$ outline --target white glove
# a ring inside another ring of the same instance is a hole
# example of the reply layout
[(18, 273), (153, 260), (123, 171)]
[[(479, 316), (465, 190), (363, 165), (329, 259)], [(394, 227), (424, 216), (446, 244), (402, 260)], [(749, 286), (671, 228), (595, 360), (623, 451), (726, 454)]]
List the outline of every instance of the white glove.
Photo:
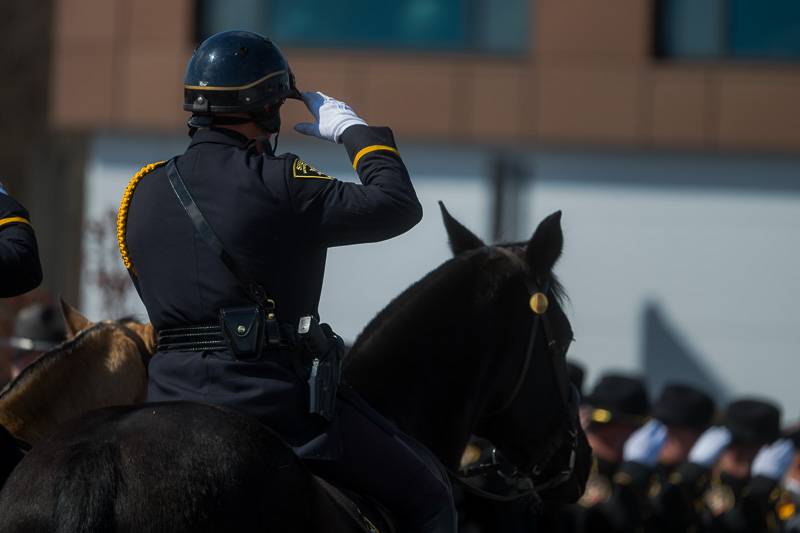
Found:
[(300, 123), (295, 126), (295, 130), (302, 134), (316, 137), (339, 144), (341, 136), (348, 127), (355, 125), (367, 125), (365, 121), (356, 115), (354, 111), (345, 103), (332, 98), (320, 92), (303, 92), (302, 96), (305, 104), (315, 119), (316, 123)]
[(660, 422), (656, 420), (651, 420), (632, 434), (624, 444), (623, 457), (624, 461), (631, 461), (639, 463), (649, 467), (655, 467), (661, 450), (666, 440), (667, 432), (667, 428)]
[(770, 445), (762, 447), (756, 456), (752, 464), (751, 472), (753, 476), (759, 475), (777, 481), (781, 479), (791, 463), (794, 455), (794, 447), (791, 439), (780, 439)]
[(711, 468), (717, 461), (723, 451), (731, 441), (731, 433), (726, 427), (716, 426), (708, 429), (701, 435), (690, 451), (688, 458), (689, 462), (707, 468)]

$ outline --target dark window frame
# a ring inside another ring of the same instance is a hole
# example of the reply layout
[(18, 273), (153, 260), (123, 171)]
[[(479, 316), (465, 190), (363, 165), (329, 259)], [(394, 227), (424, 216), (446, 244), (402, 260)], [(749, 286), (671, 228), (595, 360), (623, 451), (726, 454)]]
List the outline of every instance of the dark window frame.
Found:
[[(387, 43), (368, 44), (355, 42), (349, 43), (343, 42), (305, 43), (292, 39), (282, 39), (278, 44), (284, 48), (305, 51), (339, 51), (343, 52), (358, 51), (405, 54), (410, 53), (432, 55), (438, 54), (453, 55), (474, 55), (490, 57), (525, 58), (531, 54), (531, 33), (534, 29), (531, 20), (531, 11), (535, 9), (534, 0), (527, 0), (523, 3), (525, 11), (524, 15), (526, 22), (519, 46), (506, 48), (481, 45), (480, 15), (484, 10), (480, 9), (488, 0), (465, 0), (467, 4), (467, 13), (465, 25), (466, 46), (438, 46), (427, 43), (417, 46), (401, 43), (394, 45)], [(225, 0), (195, 0), (195, 10), (193, 34), (196, 45), (213, 33), (204, 31), (210, 24), (206, 18), (212, 3)], [(267, 14), (274, 8), (272, 1), (265, 1), (263, 7)]]
[[(653, 30), (651, 48), (651, 54), (657, 61), (687, 64), (697, 63), (720, 62), (730, 64), (751, 64), (762, 65), (800, 63), (800, 46), (797, 51), (784, 55), (756, 54), (750, 55), (738, 54), (734, 51), (732, 30), (733, 26), (731, 0), (719, 0), (719, 11), (718, 16), (720, 20), (719, 40), (716, 53), (691, 55), (672, 54), (665, 48), (668, 41), (669, 29), (666, 25), (668, 4), (674, 0), (655, 0), (652, 23)], [(765, 3), (753, 3), (756, 7), (764, 8)]]

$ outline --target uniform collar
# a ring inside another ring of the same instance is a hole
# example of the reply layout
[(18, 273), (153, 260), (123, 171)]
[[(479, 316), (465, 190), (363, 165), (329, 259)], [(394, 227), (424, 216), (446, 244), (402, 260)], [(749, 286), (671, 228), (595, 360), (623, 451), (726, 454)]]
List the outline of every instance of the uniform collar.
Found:
[(249, 143), (249, 139), (245, 136), (232, 130), (224, 128), (201, 128), (196, 131), (189, 145), (190, 148), (198, 144), (205, 143), (211, 143), (229, 145), (239, 147), (244, 147)]

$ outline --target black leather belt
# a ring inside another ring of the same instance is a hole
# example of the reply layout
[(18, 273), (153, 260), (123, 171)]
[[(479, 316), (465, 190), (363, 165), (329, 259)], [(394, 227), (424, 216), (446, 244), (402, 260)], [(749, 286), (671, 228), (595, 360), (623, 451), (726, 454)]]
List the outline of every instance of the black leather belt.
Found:
[[(197, 325), (163, 329), (158, 331), (157, 351), (196, 351), (229, 349), (229, 343), (220, 326), (213, 324)], [(280, 324), (281, 342), (278, 348), (293, 348), (295, 344), (293, 328), (290, 324)]]

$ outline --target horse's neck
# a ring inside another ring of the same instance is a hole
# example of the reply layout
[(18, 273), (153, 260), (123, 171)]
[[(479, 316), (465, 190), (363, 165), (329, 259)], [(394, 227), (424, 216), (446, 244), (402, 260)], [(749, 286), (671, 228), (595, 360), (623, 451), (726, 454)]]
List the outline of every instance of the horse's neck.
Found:
[(486, 384), (491, 378), (486, 343), (491, 334), (481, 331), (481, 323), (475, 316), (468, 316), (470, 288), (462, 287), (461, 293), (454, 292), (449, 300), (429, 301), (421, 298), (384, 320), (378, 329), (355, 344), (347, 367), (346, 378), (376, 409), (396, 423), (404, 431), (427, 446), (449, 467), (456, 467), (479, 414), (485, 403)]

